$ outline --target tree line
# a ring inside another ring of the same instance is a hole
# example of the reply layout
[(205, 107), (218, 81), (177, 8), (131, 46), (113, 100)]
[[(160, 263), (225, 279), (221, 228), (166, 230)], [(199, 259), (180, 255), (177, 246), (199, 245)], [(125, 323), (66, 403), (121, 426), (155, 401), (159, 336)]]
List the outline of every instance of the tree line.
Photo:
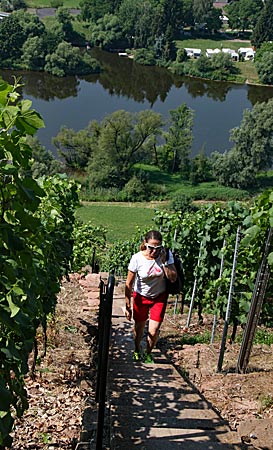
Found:
[[(26, 12), (24, 0), (12, 0), (2, 2), (2, 8), (14, 11), (9, 17), (3, 19), (0, 28), (0, 40), (1, 50), (0, 65), (4, 68), (17, 68), (33, 70), (44, 70), (57, 76), (98, 72), (101, 68), (86, 49), (81, 52), (77, 46), (99, 46), (107, 50), (122, 48), (134, 49), (135, 62), (170, 67), (176, 73), (218, 79), (231, 79), (237, 70), (228, 54), (216, 55), (211, 61), (204, 57), (194, 64), (186, 64), (187, 58), (184, 51), (177, 51), (176, 41), (185, 36), (185, 29), (203, 33), (207, 36), (215, 35), (222, 28), (221, 9), (213, 7), (213, 0), (137, 0), (133, 3), (129, 0), (80, 0), (80, 14), (75, 17), (70, 14), (68, 9), (62, 6), (62, 0), (55, 0), (54, 4), (58, 7), (55, 19), (50, 26), (46, 26), (37, 17)], [(261, 82), (272, 84), (273, 63), (272, 46), (268, 46), (273, 37), (273, 6), (270, 0), (236, 0), (226, 6), (224, 12), (228, 15), (230, 28), (244, 30), (249, 29), (254, 30), (251, 37), (252, 45), (261, 49), (257, 68)], [(75, 31), (80, 23), (81, 31)], [(262, 47), (267, 42), (267, 48)]]

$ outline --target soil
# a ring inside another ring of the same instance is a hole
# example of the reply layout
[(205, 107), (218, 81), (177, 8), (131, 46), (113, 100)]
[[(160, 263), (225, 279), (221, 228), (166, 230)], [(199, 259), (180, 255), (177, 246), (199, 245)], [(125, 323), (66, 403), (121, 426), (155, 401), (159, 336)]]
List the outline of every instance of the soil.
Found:
[(217, 373), (223, 328), (223, 323), (218, 324), (214, 342), (210, 344), (196, 343), (192, 345), (182, 344), (180, 339), (184, 338), (187, 343), (190, 338), (197, 340), (196, 337), (205, 333), (210, 336), (213, 320), (212, 316), (205, 318), (203, 324), (199, 326), (197, 316), (193, 315), (189, 328), (185, 327), (188, 317), (187, 313), (174, 316), (170, 309), (163, 323), (158, 344), (182, 375), (189, 379), (209, 402), (220, 412), (221, 416), (229, 422), (231, 430), (238, 432), (241, 442), (243, 442), (251, 449), (273, 450), (273, 345), (253, 345), (250, 360), (245, 374), (236, 373), (236, 368), (240, 347), (240, 343), (232, 343), (227, 339), (221, 373)]
[[(95, 395), (98, 310), (98, 302), (86, 297), (90, 292), (83, 280), (80, 286), (78, 276), (73, 276), (69, 282), (64, 280), (58, 299), (56, 315), (49, 324), (47, 355), (42, 359), (43, 333), (39, 334), (39, 356), (35, 376), (26, 376), (26, 386), (28, 394), (29, 406), (22, 419), (16, 419), (12, 450), (54, 450), (58, 449), (73, 450), (82, 439), (82, 422), (86, 409), (96, 410)], [(241, 441), (250, 449), (273, 450), (273, 346), (254, 345), (247, 374), (236, 374), (235, 370), (240, 345), (227, 343), (221, 373), (217, 373), (220, 343), (221, 323), (214, 343), (209, 345), (198, 343), (194, 345), (181, 344), (181, 338), (186, 335), (193, 338), (206, 331), (211, 332), (212, 318), (205, 318), (203, 325), (198, 325), (197, 317), (193, 316), (189, 329), (185, 329), (187, 314), (174, 315), (169, 307), (161, 331), (158, 344), (174, 364), (183, 376), (187, 377), (210, 403), (218, 410), (223, 418), (229, 421), (231, 429), (239, 433)]]
[[(64, 281), (59, 295), (55, 317), (48, 324), (47, 335), (48, 339), (46, 356), (42, 357), (44, 342), (42, 330), (38, 333), (39, 347), (39, 354), (34, 377), (31, 373), (25, 380), (29, 404), (29, 409), (24, 413), (23, 418), (16, 420), (12, 450), (45, 449), (49, 450), (56, 449), (70, 450), (75, 448), (77, 443), (81, 440), (82, 420), (85, 410), (90, 407), (95, 410), (96, 361), (98, 322), (98, 301), (86, 298), (77, 278), (72, 276), (70, 282)], [(34, 355), (30, 355), (29, 368), (31, 366)], [(95, 299), (98, 295), (98, 286), (95, 286), (95, 295)]]

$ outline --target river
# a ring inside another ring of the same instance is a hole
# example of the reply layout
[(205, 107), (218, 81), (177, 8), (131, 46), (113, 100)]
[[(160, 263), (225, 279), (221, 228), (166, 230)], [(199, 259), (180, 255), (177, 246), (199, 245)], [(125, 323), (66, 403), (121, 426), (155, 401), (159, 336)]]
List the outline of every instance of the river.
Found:
[(184, 102), (194, 111), (193, 142), (192, 155), (196, 154), (203, 148), (207, 155), (216, 150), (222, 153), (233, 145), (229, 140), (230, 130), (235, 127), (239, 126), (245, 109), (251, 109), (256, 102), (265, 101), (273, 97), (273, 88), (218, 82), (175, 76), (165, 69), (156, 67), (146, 67), (138, 65), (128, 58), (123, 58), (115, 54), (93, 49), (93, 54), (101, 62), (103, 69), (102, 74), (79, 77), (57, 78), (45, 73), (0, 71), (0, 75), (7, 81), (12, 82), (12, 75), (20, 76), (23, 84), (22, 97), (32, 100), (33, 108), (41, 114), (45, 123), (45, 128), (38, 131), (38, 136), (42, 144), (56, 155), (56, 150), (52, 142), (52, 137), (56, 136), (62, 125), (77, 131), (86, 127), (91, 120), (101, 120), (108, 114), (120, 109), (136, 112), (146, 109), (151, 109), (162, 114), (167, 122), (169, 117), (169, 111), (175, 109)]

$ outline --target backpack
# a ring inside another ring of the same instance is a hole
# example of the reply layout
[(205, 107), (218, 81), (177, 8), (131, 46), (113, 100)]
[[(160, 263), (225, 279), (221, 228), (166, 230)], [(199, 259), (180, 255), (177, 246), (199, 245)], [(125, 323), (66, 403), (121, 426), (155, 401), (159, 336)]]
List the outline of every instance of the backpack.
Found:
[[(166, 291), (171, 295), (176, 295), (182, 292), (184, 284), (184, 274), (182, 262), (178, 255), (177, 254), (173, 254), (174, 259), (174, 263), (177, 273), (177, 278), (175, 282), (172, 282), (166, 278)], [(167, 247), (166, 252), (166, 261), (168, 261), (169, 257), (169, 250)]]

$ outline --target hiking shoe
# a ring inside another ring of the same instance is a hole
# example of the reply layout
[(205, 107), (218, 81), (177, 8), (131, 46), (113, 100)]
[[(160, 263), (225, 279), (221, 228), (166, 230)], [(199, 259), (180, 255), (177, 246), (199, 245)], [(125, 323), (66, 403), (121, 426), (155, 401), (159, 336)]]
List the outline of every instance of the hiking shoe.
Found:
[(133, 361), (137, 361), (135, 362), (141, 361), (142, 357), (141, 356), (141, 352), (134, 351), (133, 354)]
[(145, 353), (144, 356), (143, 361), (145, 362), (143, 363), (150, 364), (154, 364), (154, 360), (151, 354), (149, 354)]

